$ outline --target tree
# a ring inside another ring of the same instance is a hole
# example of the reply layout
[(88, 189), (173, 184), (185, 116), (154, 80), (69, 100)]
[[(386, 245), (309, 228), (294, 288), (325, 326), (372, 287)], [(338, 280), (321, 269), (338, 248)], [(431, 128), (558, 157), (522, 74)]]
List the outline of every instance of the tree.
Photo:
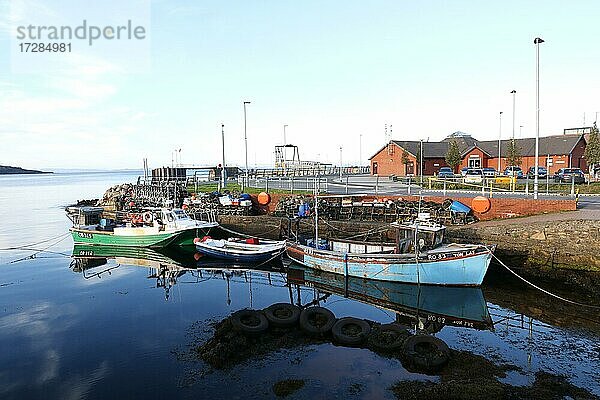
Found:
[(404, 167), (405, 172), (405, 176), (407, 173), (407, 166), (409, 162), (409, 154), (406, 149), (403, 149), (401, 160), (405, 168)]
[(507, 157), (508, 165), (512, 166), (516, 166), (521, 165), (522, 161), (522, 158), (520, 152), (520, 147), (519, 147), (514, 139), (512, 139), (509, 143), (507, 153), (508, 153)]
[(597, 127), (596, 122), (594, 122), (586, 147), (584, 156), (590, 172), (595, 174), (595, 170), (600, 163), (600, 146), (599, 131)]
[(456, 167), (461, 163), (462, 159), (460, 152), (459, 146), (455, 139), (452, 139), (449, 144), (447, 152), (445, 159), (447, 164), (451, 167), (454, 172), (456, 172)]

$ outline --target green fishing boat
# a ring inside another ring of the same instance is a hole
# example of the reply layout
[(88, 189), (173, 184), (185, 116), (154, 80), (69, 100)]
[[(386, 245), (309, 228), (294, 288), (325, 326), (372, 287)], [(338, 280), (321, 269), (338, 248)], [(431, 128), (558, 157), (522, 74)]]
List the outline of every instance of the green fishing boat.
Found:
[(159, 248), (170, 245), (181, 245), (192, 244), (194, 238), (208, 235), (212, 229), (219, 225), (215, 222), (200, 221), (192, 219), (181, 209), (149, 208), (140, 213), (121, 213), (119, 221), (115, 218), (105, 218), (103, 207), (69, 207), (66, 212), (74, 224), (70, 231), (75, 244), (99, 245), (108, 246), (144, 247)]

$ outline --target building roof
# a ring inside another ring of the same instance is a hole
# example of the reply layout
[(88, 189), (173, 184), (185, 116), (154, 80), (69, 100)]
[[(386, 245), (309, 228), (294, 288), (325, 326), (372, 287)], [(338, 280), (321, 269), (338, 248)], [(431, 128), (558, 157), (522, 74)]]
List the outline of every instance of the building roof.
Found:
[[(424, 158), (445, 158), (447, 153), (449, 144), (452, 140), (456, 140), (462, 156), (463, 156), (474, 148), (478, 148), (491, 157), (497, 157), (498, 153), (498, 140), (484, 141), (478, 141), (469, 135), (462, 132), (455, 132), (440, 142), (423, 142), (423, 150)], [(554, 155), (570, 154), (577, 144), (581, 139), (583, 135), (562, 135), (540, 137), (539, 142), (539, 155), (545, 155), (547, 154)], [(535, 156), (535, 138), (523, 138), (515, 140), (522, 156)], [(416, 158), (419, 151), (420, 141), (406, 141), (392, 140), (390, 142), (404, 149)], [(501, 157), (508, 157), (508, 149), (511, 139), (501, 140)], [(368, 159), (371, 159), (387, 146), (386, 144)]]
[[(570, 154), (577, 144), (581, 139), (583, 135), (553, 135), (555, 136), (539, 137), (539, 155), (565, 155)], [(521, 156), (535, 156), (535, 138), (525, 138), (521, 139), (515, 139), (518, 148)], [(498, 153), (498, 141), (483, 141), (478, 143), (478, 147), (487, 153), (492, 157), (497, 157)], [(501, 157), (508, 157), (508, 150), (511, 139), (501, 140)]]

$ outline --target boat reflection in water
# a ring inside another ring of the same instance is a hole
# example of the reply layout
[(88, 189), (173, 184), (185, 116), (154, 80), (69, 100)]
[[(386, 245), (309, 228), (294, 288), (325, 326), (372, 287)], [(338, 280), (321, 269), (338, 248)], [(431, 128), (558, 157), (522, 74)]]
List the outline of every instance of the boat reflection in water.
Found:
[[(71, 269), (75, 272), (81, 272), (84, 278), (100, 277), (123, 265), (149, 267), (148, 279), (156, 279), (156, 288), (164, 288), (167, 300), (171, 288), (186, 274), (194, 278), (190, 283), (201, 283), (208, 279), (222, 279), (227, 281), (227, 304), (231, 302), (229, 290), (230, 281), (248, 282), (251, 290), (258, 285), (288, 286), (289, 301), (303, 307), (318, 304), (332, 295), (341, 296), (391, 311), (396, 314), (397, 321), (432, 333), (438, 331), (444, 326), (454, 326), (478, 329), (494, 329), (482, 290), (477, 287), (451, 287), (409, 284), (344, 276), (307, 268), (293, 262), (285, 269), (280, 261), (263, 264), (231, 264), (221, 261), (208, 261), (198, 255), (193, 247), (180, 247), (175, 250), (81, 245), (74, 245)], [(309, 287), (313, 293), (313, 298), (302, 304), (300, 292)]]
[[(73, 249), (70, 267), (75, 273), (82, 273), (84, 279), (99, 278), (106, 275), (110, 275), (112, 271), (124, 265), (148, 268), (148, 279), (156, 279), (156, 287), (165, 289), (165, 299), (169, 298), (170, 290), (184, 274), (194, 279), (186, 283), (200, 283), (208, 279), (218, 279), (235, 280), (239, 277), (246, 281), (252, 281), (252, 274), (268, 274), (272, 272), (283, 272), (283, 266), (280, 259), (274, 260), (264, 263), (251, 264), (218, 260), (202, 257), (193, 246), (181, 246), (174, 248), (165, 248), (157, 249), (138, 247), (80, 245), (76, 244)], [(276, 280), (278, 285), (285, 285), (285, 277), (277, 279), (269, 277), (265, 280), (269, 284), (273, 284)], [(227, 302), (231, 303), (228, 289)]]
[(329, 293), (352, 299), (394, 312), (399, 322), (408, 323), (431, 333), (438, 331), (445, 325), (471, 328), (483, 330), (493, 330), (493, 325), (482, 290), (477, 287), (453, 287), (407, 284), (394, 282), (373, 280), (330, 273), (307, 268), (294, 263), (288, 268), (288, 281), (294, 283), (315, 288), (322, 292)]

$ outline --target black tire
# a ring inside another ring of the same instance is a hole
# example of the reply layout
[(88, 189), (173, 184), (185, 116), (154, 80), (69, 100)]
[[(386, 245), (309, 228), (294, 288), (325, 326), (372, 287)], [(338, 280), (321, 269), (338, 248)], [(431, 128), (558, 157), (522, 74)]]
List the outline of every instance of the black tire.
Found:
[(437, 371), (447, 364), (450, 358), (450, 350), (446, 343), (436, 337), (427, 335), (414, 335), (406, 340), (403, 347), (403, 355), (410, 366), (416, 371), (429, 373)]
[(389, 324), (381, 325), (373, 329), (372, 333), (369, 337), (369, 346), (378, 351), (385, 352), (392, 352), (399, 351), (402, 349), (405, 342), (411, 335), (406, 327), (395, 323), (391, 323)]
[(265, 316), (268, 321), (270, 326), (281, 328), (288, 328), (296, 325), (300, 317), (300, 310), (298, 306), (292, 304), (286, 303), (277, 303), (268, 307), (263, 310)]
[(231, 322), (233, 329), (249, 335), (259, 335), (267, 330), (269, 325), (265, 316), (259, 311), (246, 309), (235, 312), (231, 317)]
[(334, 341), (343, 345), (353, 346), (360, 345), (369, 335), (371, 331), (371, 326), (364, 320), (351, 317), (345, 317), (338, 320), (331, 329)]
[(328, 333), (336, 322), (335, 315), (328, 309), (316, 306), (314, 307), (310, 307), (302, 310), (299, 321), (301, 329), (307, 333), (313, 335), (324, 335)]

